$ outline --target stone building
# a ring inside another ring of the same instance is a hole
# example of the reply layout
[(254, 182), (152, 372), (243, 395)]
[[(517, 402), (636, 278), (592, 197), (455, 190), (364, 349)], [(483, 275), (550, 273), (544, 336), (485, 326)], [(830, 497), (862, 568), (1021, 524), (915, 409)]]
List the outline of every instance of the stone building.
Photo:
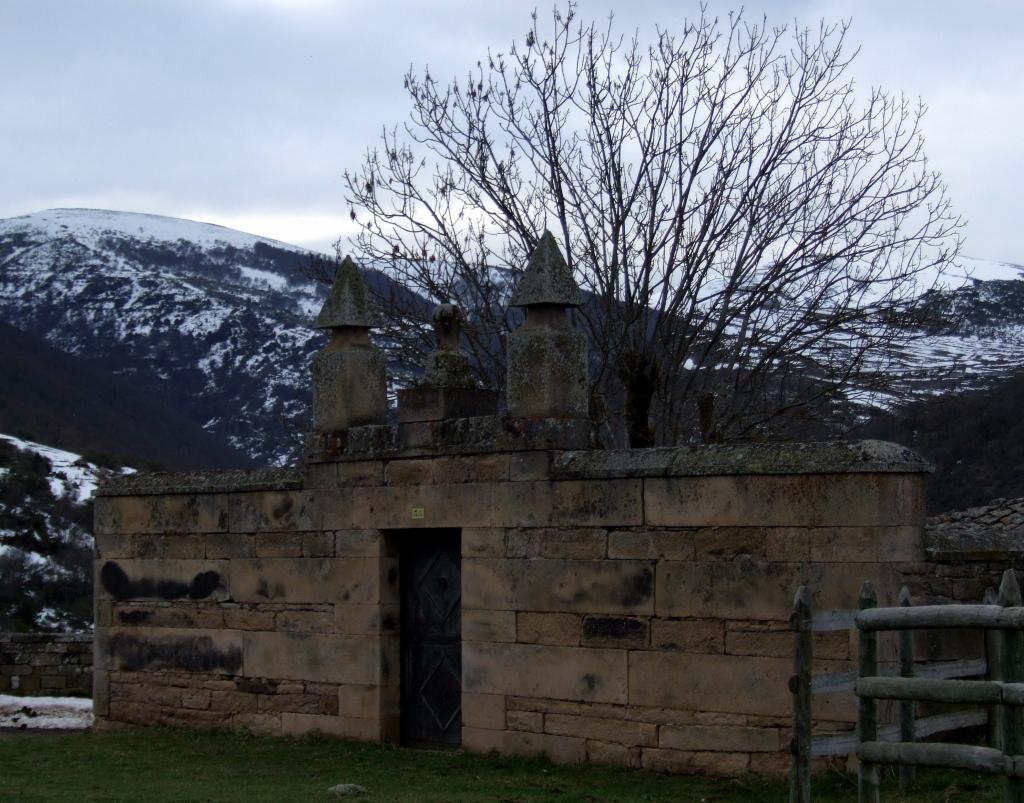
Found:
[[(787, 623), (796, 587), (809, 579), (819, 608), (854, 608), (862, 581), (872, 582), (883, 604), (894, 600), (902, 580), (924, 566), (922, 486), (926, 464), (906, 449), (882, 442), (728, 445), (612, 451), (590, 450), (586, 403), (586, 345), (568, 313), (581, 297), (553, 239), (543, 237), (512, 300), (526, 309), (526, 323), (508, 338), (508, 388), (503, 413), (496, 393), (476, 387), (458, 346), (458, 310), (442, 305), (434, 316), (439, 338), (421, 385), (398, 393), (397, 424), (387, 424), (384, 362), (367, 335), (375, 321), (357, 268), (347, 261), (316, 323), (332, 331), (329, 343), (313, 362), (314, 425), (303, 464), (298, 469), (131, 476), (108, 482), (97, 501), (95, 709), (99, 726), (124, 723), (228, 727), (275, 734), (323, 733), (368, 740), (459, 745), (468, 750), (547, 754), (558, 762), (586, 761), (720, 775), (784, 771), (788, 764), (791, 644)], [(849, 694), (815, 697), (818, 730), (850, 728), (856, 712)], [(854, 648), (847, 633), (824, 633), (814, 645), (822, 670), (849, 666)]]

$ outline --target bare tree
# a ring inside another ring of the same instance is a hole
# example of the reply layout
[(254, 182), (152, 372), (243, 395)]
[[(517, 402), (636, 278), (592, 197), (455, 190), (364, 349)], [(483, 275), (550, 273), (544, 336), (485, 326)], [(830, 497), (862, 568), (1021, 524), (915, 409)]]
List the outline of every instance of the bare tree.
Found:
[[(439, 83), (428, 71), (406, 75), (412, 115), (403, 126), (385, 129), (380, 143), (344, 181), (358, 232), (352, 243), (361, 259), (384, 265), (404, 284), (436, 300), (456, 299), (467, 307), (468, 345), (482, 373), (499, 382), (503, 368), (502, 336), (512, 323), (504, 306), (506, 286), (547, 227), (555, 233), (578, 280), (591, 299), (579, 314), (591, 340), (595, 415), (601, 418), (601, 399), (624, 409), (630, 445), (784, 435), (798, 430), (809, 411), (825, 418), (851, 388), (865, 389), (890, 350), (910, 335), (903, 322), (910, 303), (959, 252), (961, 222), (952, 210), (942, 179), (926, 162), (919, 125), (925, 107), (876, 88), (856, 99), (846, 45), (848, 23), (794, 29), (747, 23), (739, 13), (722, 20), (702, 14), (676, 33), (658, 29), (650, 44), (617, 35), (611, 18), (606, 26), (579, 22), (572, 6), (556, 11), (547, 34), (535, 14), (525, 39), (477, 64), (465, 79)], [(409, 313), (398, 305), (390, 310), (397, 319)]]

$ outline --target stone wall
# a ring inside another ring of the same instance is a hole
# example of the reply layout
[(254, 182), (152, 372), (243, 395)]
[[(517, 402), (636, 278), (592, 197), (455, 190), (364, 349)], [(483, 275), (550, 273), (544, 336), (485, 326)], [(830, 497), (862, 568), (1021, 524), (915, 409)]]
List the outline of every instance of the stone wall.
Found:
[(88, 634), (24, 633), (0, 633), (0, 693), (19, 695), (57, 694), (90, 695), (92, 687), (93, 635)]
[[(468, 750), (547, 754), (557, 761), (583, 761), (722, 775), (786, 771), (788, 757), (792, 637), (786, 625), (797, 585), (810, 581), (818, 608), (854, 608), (861, 582), (872, 581), (883, 604), (894, 603), (899, 584), (923, 563), (922, 462), (897, 446), (869, 443), (592, 452), (548, 450), (365, 460), (324, 456), (301, 471), (129, 478), (106, 488), (97, 502), (97, 659), (95, 709), (99, 726), (119, 722), (224, 726), (276, 734), (320, 732), (362, 739), (396, 741), (401, 738), (399, 557), (403, 543), (424, 528), (457, 528), (462, 533), (462, 745)], [(853, 666), (850, 634), (825, 633), (816, 641), (817, 672)], [(850, 695), (815, 697), (818, 730), (849, 729), (856, 715)]]

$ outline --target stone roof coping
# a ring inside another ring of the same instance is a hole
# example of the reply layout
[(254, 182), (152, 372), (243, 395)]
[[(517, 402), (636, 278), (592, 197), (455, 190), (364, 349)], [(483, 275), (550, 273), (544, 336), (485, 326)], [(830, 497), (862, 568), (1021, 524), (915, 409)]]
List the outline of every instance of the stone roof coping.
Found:
[(702, 445), (633, 450), (571, 451), (562, 453), (553, 462), (551, 474), (552, 478), (577, 478), (682, 476), (816, 474), (877, 473), (929, 473), (933, 468), (914, 452), (897, 444), (874, 440), (831, 442), (749, 443)]
[(941, 561), (982, 560), (1005, 560), (1024, 555), (1024, 498), (1010, 499), (998, 498), (985, 505), (973, 507), (965, 510), (947, 512), (929, 519), (925, 531), (925, 550), (930, 559)]
[(256, 491), (295, 490), (302, 488), (302, 474), (300, 470), (272, 468), (249, 470), (217, 470), (186, 472), (139, 473), (114, 477), (101, 481), (96, 493), (98, 497), (174, 494), (193, 494)]

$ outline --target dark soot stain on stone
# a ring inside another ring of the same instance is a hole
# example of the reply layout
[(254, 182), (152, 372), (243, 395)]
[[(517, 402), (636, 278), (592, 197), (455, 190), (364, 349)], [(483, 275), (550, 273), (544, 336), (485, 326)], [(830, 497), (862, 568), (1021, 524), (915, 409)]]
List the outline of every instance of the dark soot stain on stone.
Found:
[(195, 600), (206, 598), (216, 591), (221, 585), (220, 575), (213, 571), (202, 572), (196, 575), (190, 583), (171, 580), (155, 580), (151, 578), (141, 578), (133, 581), (118, 564), (109, 560), (100, 570), (100, 580), (104, 589), (116, 599), (121, 600), (145, 598), (157, 598), (168, 600), (187, 598)]
[(132, 610), (128, 611), (119, 611), (119, 618), (122, 623), (130, 625), (137, 625), (144, 624), (152, 618), (152, 611), (144, 610)]
[(621, 601), (624, 606), (630, 607), (640, 605), (650, 600), (653, 593), (653, 571), (649, 568), (645, 568), (625, 580)]
[(593, 638), (622, 639), (631, 639), (642, 637), (646, 632), (646, 624), (642, 621), (635, 619), (619, 617), (609, 617), (589, 616), (584, 619), (583, 632), (584, 637)]
[(111, 655), (118, 660), (121, 668), (127, 671), (138, 671), (150, 668), (170, 668), (198, 672), (221, 670), (227, 673), (236, 673), (241, 669), (242, 657), (241, 648), (218, 649), (209, 636), (182, 638), (164, 641), (150, 641), (130, 634), (120, 633), (111, 638), (109, 645)]

